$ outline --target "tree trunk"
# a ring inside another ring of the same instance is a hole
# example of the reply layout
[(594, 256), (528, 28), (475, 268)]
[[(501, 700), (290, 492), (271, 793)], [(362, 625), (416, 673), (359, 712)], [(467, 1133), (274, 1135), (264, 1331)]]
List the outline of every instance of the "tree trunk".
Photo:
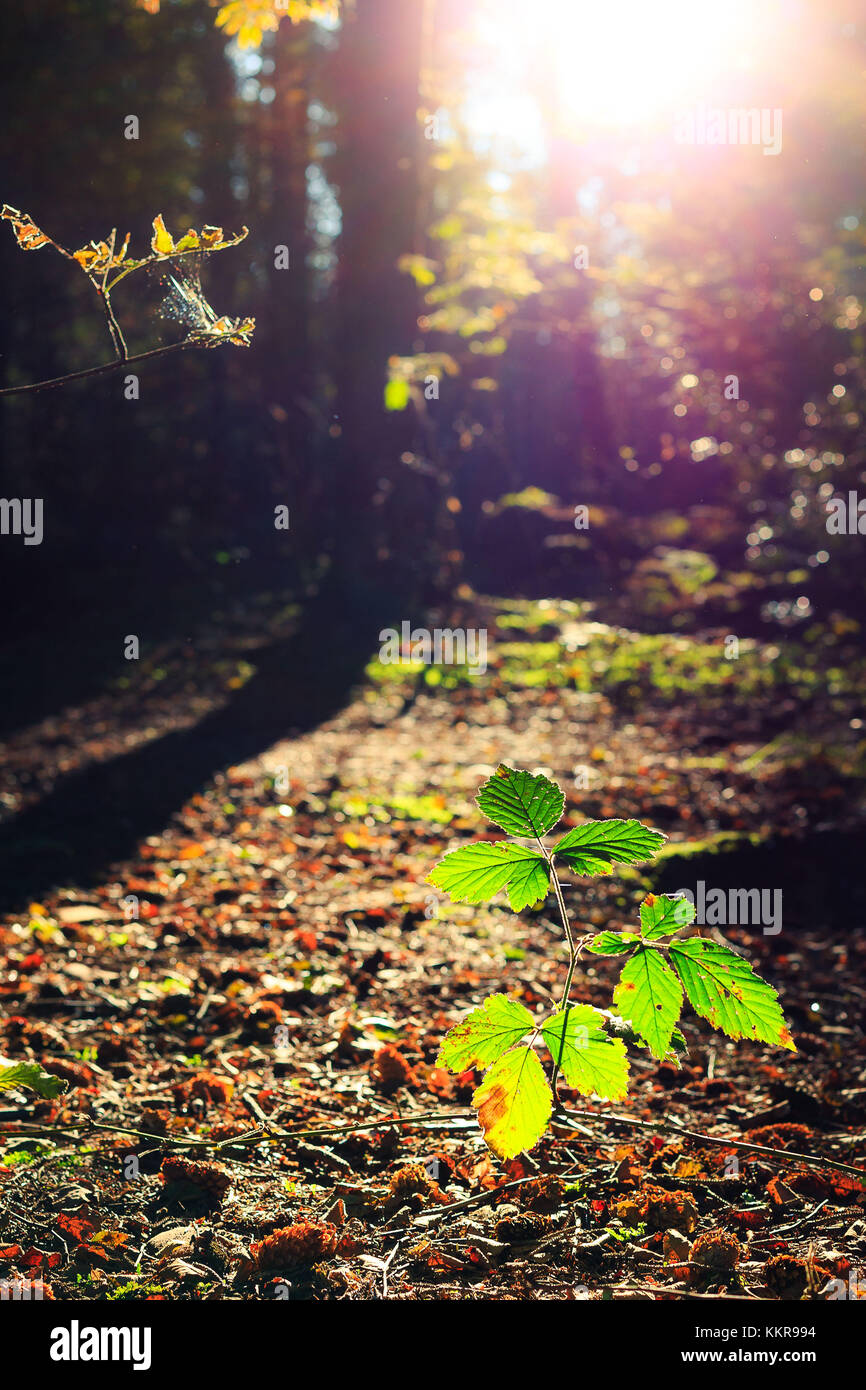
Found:
[(335, 171), (342, 211), (337, 288), (338, 325), (334, 346), (339, 436), (333, 517), (332, 558), (334, 573), (356, 586), (362, 575), (406, 572), (409, 558), (400, 555), (400, 537), (385, 535), (381, 510), (373, 501), (382, 477), (399, 484), (400, 454), (411, 446), (414, 429), (413, 410), (389, 414), (383, 409), (388, 357), (411, 352), (416, 331), (417, 299), (413, 280), (398, 270), (398, 258), (414, 248), (416, 233), (419, 147), (418, 98), (423, 0), (358, 0), (353, 11), (347, 12), (336, 75), (340, 123)]

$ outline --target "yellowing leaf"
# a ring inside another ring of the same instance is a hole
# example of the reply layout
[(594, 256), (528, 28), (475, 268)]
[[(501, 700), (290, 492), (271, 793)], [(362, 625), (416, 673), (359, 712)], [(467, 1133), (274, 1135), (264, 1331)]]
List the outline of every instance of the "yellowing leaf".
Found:
[(474, 1094), (472, 1104), (477, 1109), (479, 1122), (487, 1144), (500, 1158), (507, 1159), (535, 1145), (546, 1129), (552, 1112), (552, 1093), (537, 1055), (528, 1047), (514, 1049), (499, 1059), (489, 1071), (484, 1081)]
[[(206, 346), (212, 347), (226, 341), (237, 346), (251, 346), (251, 338), (255, 328), (255, 318), (234, 319), (225, 316), (204, 328), (197, 330), (194, 336)], [(242, 680), (238, 683), (243, 684)]]
[(190, 228), (178, 242), (175, 248), (176, 252), (186, 252), (199, 249), (201, 245), (198, 233), (194, 229)]
[(129, 245), (130, 236), (128, 233), (119, 251), (115, 253), (111, 241), (91, 242), (86, 246), (72, 253), (73, 257), (90, 276), (101, 275), (107, 270), (117, 267), (124, 261)]
[(173, 239), (165, 227), (162, 215), (158, 214), (153, 221), (153, 233), (151, 244), (152, 251), (159, 256), (166, 256), (172, 254), (175, 250), (175, 245)]
[(533, 1017), (522, 1004), (500, 993), (488, 997), (480, 1007), (472, 1011), (464, 1021), (450, 1030), (444, 1039), (436, 1064), (457, 1073), (473, 1068), (484, 1070), (534, 1028)]
[(339, 13), (339, 0), (282, 0), (278, 5), (272, 0), (228, 0), (218, 11), (216, 23), (228, 35), (237, 37), (239, 48), (254, 48), (260, 44), (264, 32), (272, 32), (276, 30), (281, 19), (286, 18), (292, 23), (317, 19), (335, 22)]
[(240, 48), (244, 49), (258, 47), (265, 31), (273, 31), (278, 28), (279, 18), (268, 0), (231, 0), (220, 8), (216, 20), (217, 26), (223, 28), (228, 36), (236, 36)]

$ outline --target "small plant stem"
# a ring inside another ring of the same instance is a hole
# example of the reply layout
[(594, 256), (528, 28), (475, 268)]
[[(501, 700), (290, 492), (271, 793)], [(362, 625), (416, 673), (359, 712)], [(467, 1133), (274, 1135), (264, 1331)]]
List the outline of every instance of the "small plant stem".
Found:
[(555, 1108), (557, 1104), (557, 1086), (564, 1049), (567, 1024), (570, 990), (572, 985), (577, 959), (577, 950), (567, 912), (560, 882), (556, 873), (552, 854), (546, 850), (540, 838), (536, 836), (540, 848), (547, 862), (561, 922), (565, 931), (569, 952), (569, 965), (559, 1011), (564, 1014), (558, 1055), (555, 1059), (551, 1082), (551, 1086)]
[(117, 354), (118, 364), (125, 364), (128, 360), (128, 351), (124, 337), (111, 305), (109, 295), (104, 286), (101, 288), (97, 287), (97, 292), (101, 298), (114, 348)]
[(96, 283), (95, 277), (90, 277), (102, 302), (114, 348), (119, 361), (125, 363), (128, 357), (128, 350), (122, 330), (113, 310), (110, 298), (110, 290), (107, 286), (108, 273), (115, 254), (116, 240), (116, 228), (111, 231), (109, 242), (109, 256), (99, 284)]

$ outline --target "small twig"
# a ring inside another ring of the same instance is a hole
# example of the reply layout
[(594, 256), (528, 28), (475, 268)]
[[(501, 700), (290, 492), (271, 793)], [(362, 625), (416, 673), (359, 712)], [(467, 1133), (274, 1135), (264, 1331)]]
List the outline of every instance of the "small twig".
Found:
[(722, 1300), (718, 1294), (701, 1293), (662, 1285), (649, 1285), (629, 1284), (614, 1286), (611, 1291), (613, 1294), (634, 1292), (639, 1293), (658, 1294), (695, 1300), (711, 1300), (717, 1303), (732, 1301), (763, 1301), (755, 1295), (743, 1294), (726, 1294)]
[[(393, 1126), (446, 1127), (470, 1113), (465, 1110), (461, 1113), (452, 1109), (411, 1115), (382, 1116), (374, 1120), (294, 1130), (277, 1129), (269, 1126), (267, 1133), (258, 1127), (239, 1136), (215, 1141), (211, 1139), (154, 1135), (124, 1124), (99, 1122), (89, 1118), (59, 1126), (43, 1126), (4, 1131), (7, 1137), (45, 1137), (60, 1138), (75, 1142), (88, 1137), (95, 1131), (130, 1135), (147, 1140), (151, 1144), (178, 1148), (224, 1150), (254, 1145), (388, 1128)], [(585, 1110), (568, 1110), (558, 1106), (552, 1115), (552, 1121), (566, 1124), (571, 1129), (579, 1128), (573, 1121), (589, 1121), (599, 1125), (618, 1124), (693, 1140), (701, 1145), (710, 1145), (758, 1154), (793, 1167), (802, 1166), (831, 1169), (854, 1177), (866, 1185), (866, 1170), (830, 1158), (753, 1144), (742, 1140), (712, 1136), (688, 1129), (669, 1121), (649, 1121), (629, 1116), (600, 1114)], [(515, 1187), (528, 1180), (524, 1178), (448, 1207), (448, 1213), (484, 1200), (509, 1187)]]
[[(197, 1022), (201, 1022), (208, 1010), (215, 996), (216, 991), (211, 988), (207, 993), (195, 1016)], [(235, 1067), (234, 1074), (237, 1074), (237, 1070)]]
[(830, 1199), (826, 1198), (810, 1211), (796, 1221), (787, 1225), (775, 1228), (770, 1232), (765, 1240), (754, 1240), (750, 1243), (752, 1248), (760, 1248), (770, 1244), (779, 1237), (787, 1235), (807, 1224), (827, 1205)]
[(110, 265), (113, 260), (116, 242), (116, 227), (111, 232), (108, 242), (109, 255), (102, 275), (101, 284), (94, 286), (102, 302), (113, 344), (120, 363), (125, 363), (128, 358), (128, 350), (121, 327), (114, 313), (110, 298), (110, 290), (107, 286), (107, 282)]
[(425, 1226), (430, 1225), (442, 1218), (478, 1205), (482, 1205), (498, 1196), (502, 1192), (510, 1190), (526, 1185), (532, 1179), (522, 1178), (507, 1182), (457, 1202), (450, 1203), (434, 1213), (426, 1214), (416, 1224)]
[(178, 1148), (209, 1149), (217, 1150), (242, 1147), (254, 1144), (387, 1128), (401, 1125), (436, 1126), (462, 1118), (460, 1114), (450, 1111), (422, 1113), (411, 1116), (384, 1116), (372, 1121), (353, 1122), (334, 1126), (292, 1130), (269, 1128), (267, 1133), (258, 1127), (237, 1137), (219, 1140), (196, 1137), (181, 1137), (157, 1135), (127, 1125), (115, 1123), (108, 1124), (89, 1119), (60, 1126), (44, 1126), (10, 1132), (8, 1137), (61, 1137), (72, 1141), (89, 1137), (94, 1130), (136, 1136), (154, 1144)]
[(382, 1297), (387, 1299), (388, 1293), (388, 1279), (392, 1262), (399, 1249), (399, 1241), (393, 1248), (387, 1258), (382, 1263)]
[(866, 1185), (866, 1169), (858, 1168), (828, 1158), (758, 1145), (731, 1138), (721, 1138), (686, 1129), (671, 1121), (647, 1121), (633, 1117), (604, 1114), (600, 1115), (585, 1110), (569, 1111), (559, 1108), (554, 1113), (553, 1118), (569, 1120), (576, 1118), (593, 1120), (600, 1124), (614, 1123), (666, 1133), (692, 1139), (701, 1144), (709, 1144), (767, 1156), (792, 1166), (803, 1165), (814, 1167), (827, 1167), (856, 1177)]
[(0, 392), (0, 397), (4, 397), (58, 387), (73, 381), (95, 377), (115, 371), (121, 367), (143, 362), (163, 355), (200, 345), (186, 340), (175, 344), (168, 344), (131, 357), (119, 358), (109, 363), (71, 373), (58, 377), (24, 385), (4, 388)]
[(269, 1118), (260, 1105), (251, 1091), (243, 1092), (241, 1098), (253, 1115), (266, 1130), (270, 1129)]

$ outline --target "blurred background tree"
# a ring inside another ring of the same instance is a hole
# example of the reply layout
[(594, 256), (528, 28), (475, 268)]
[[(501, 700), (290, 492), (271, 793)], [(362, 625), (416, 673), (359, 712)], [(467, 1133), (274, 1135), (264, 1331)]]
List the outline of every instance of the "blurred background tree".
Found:
[[(353, 5), (185, 0), (105, 5), (77, 0), (58, 7), (15, 7), (7, 17), (5, 198), (75, 246), (116, 226), (144, 246), (156, 211), (174, 233), (205, 222), (252, 231), (243, 247), (205, 267), (206, 293), (219, 312), (254, 314), (258, 327), (250, 352), (185, 353), (142, 370), (140, 400), (127, 402), (116, 377), (5, 402), (6, 495), (43, 495), (50, 523), (39, 549), (0, 548), (10, 627), (25, 645), (11, 658), (30, 714), (98, 684), (116, 659), (116, 632), (146, 630), (153, 640), (191, 640), (202, 622), (235, 617), (263, 630), (325, 585), (331, 603), (370, 611), (364, 636), (373, 647), (382, 611), (395, 617), (474, 591), (591, 596), (631, 622), (666, 627), (718, 620), (757, 633), (855, 612), (863, 597), (862, 568), (846, 563), (845, 537), (827, 537), (825, 499), (862, 483), (863, 193), (851, 175), (863, 159), (862, 26), (849, 0), (812, 10), (769, 5), (733, 34), (752, 66), (724, 48), (726, 16), (714, 28), (668, 3), (648, 17), (625, 5), (625, 19), (648, 24), (644, 57), (615, 41), (622, 4), (606, 15), (549, 0), (534, 8), (514, 0), (354, 0)], [(111, 355), (104, 324), (65, 265), (0, 242), (8, 298), (1, 351), (5, 386), (87, 366)], [(783, 150), (678, 145), (672, 137), (675, 100), (783, 110)], [(118, 299), (133, 351), (165, 340), (172, 327), (133, 283)], [(26, 655), (50, 610), (56, 630), (49, 663)], [(275, 506), (290, 507), (290, 531), (274, 529)], [(139, 117), (140, 139), (123, 139), (128, 114)], [(574, 507), (588, 506), (589, 529), (574, 527)], [(278, 247), (288, 248), (290, 270), (274, 268)]]

